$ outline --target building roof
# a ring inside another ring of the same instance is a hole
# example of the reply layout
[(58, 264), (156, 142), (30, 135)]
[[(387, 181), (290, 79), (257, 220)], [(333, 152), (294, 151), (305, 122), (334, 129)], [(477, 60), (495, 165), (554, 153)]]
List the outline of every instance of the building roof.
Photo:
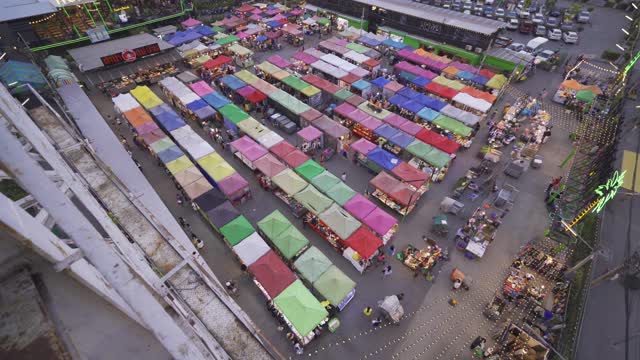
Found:
[(47, 14), (57, 11), (56, 7), (47, 0), (4, 0), (0, 2), (0, 22), (4, 22), (18, 19)]
[(371, 6), (376, 6), (384, 9), (417, 17), (437, 23), (448, 25), (487, 35), (491, 35), (506, 25), (499, 21), (462, 13), (442, 8), (432, 6), (415, 2), (409, 2), (405, 0), (354, 0), (357, 2)]
[(486, 53), (489, 55), (511, 62), (517, 65), (525, 65), (533, 61), (533, 56), (530, 54), (522, 52), (516, 52), (510, 49), (504, 48), (492, 48)]

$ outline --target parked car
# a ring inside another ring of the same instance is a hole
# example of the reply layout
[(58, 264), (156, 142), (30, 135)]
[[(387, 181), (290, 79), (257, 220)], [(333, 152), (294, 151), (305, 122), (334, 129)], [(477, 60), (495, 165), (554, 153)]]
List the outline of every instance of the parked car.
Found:
[(547, 31), (545, 26), (543, 25), (537, 25), (535, 29), (535, 35), (538, 36), (546, 36)]
[(537, 55), (534, 59), (534, 64), (538, 64), (542, 62), (548, 62), (556, 53), (556, 51), (546, 49), (548, 50), (544, 50), (537, 54)]
[(533, 15), (532, 22), (537, 25), (542, 25), (545, 23), (545, 19), (544, 15), (540, 13), (537, 13)]
[(462, 3), (458, 2), (454, 2), (452, 6), (452, 10), (457, 11), (462, 11)]
[(494, 4), (494, 0), (485, 0), (484, 3), (485, 5), (489, 5), (489, 6)]
[(525, 21), (521, 21), (518, 29), (520, 33), (526, 34), (530, 34), (534, 29), (534, 25), (532, 21), (528, 20), (523, 20)]
[(525, 46), (524, 44), (518, 43), (512, 43), (506, 48), (508, 49), (516, 52), (520, 52), (520, 51), (524, 50)]
[(562, 38), (563, 41), (568, 44), (573, 44), (577, 43), (578, 39), (578, 35), (577, 33), (572, 31), (568, 31), (563, 33)]
[(568, 20), (564, 20), (561, 25), (560, 28), (563, 32), (575, 31), (575, 26), (573, 22)]
[(506, 27), (508, 30), (512, 30), (514, 31), (518, 29), (519, 27), (519, 23), (518, 19), (510, 19), (506, 26)]
[(473, 7), (473, 5), (471, 1), (466, 1), (463, 5), (463, 10), (467, 10), (471, 11)]
[(549, 17), (553, 17), (558, 18), (561, 16), (561, 10), (557, 8), (553, 8), (549, 13)]
[(562, 36), (562, 32), (561, 30), (557, 28), (552, 28), (554, 29), (549, 29), (547, 33), (547, 38), (551, 40), (557, 41), (561, 40)]
[(510, 45), (513, 41), (511, 38), (503, 36), (500, 36), (496, 38), (494, 42), (494, 47), (503, 48), (504, 48)]
[(519, 16), (520, 19), (530, 19), (531, 15), (528, 11), (524, 10), (522, 11), (520, 11)]
[(578, 23), (589, 23), (590, 21), (590, 14), (588, 11), (584, 10), (581, 10), (576, 16), (576, 18), (575, 18)]
[(484, 9), (482, 5), (482, 4), (477, 3), (474, 8), (473, 11), (474, 14), (480, 16), (483, 14)]
[(494, 16), (494, 9), (490, 6), (485, 6), (484, 11), (484, 16), (488, 18), (493, 18)]
[(560, 23), (560, 22), (559, 18), (555, 17), (548, 17), (546, 22), (546, 26), (549, 27), (558, 27)]
[(498, 8), (495, 10), (495, 14), (496, 18), (501, 19), (505, 18), (505, 16), (506, 14), (504, 9), (502, 8)]
[(509, 19), (515, 19), (517, 18), (517, 14), (516, 12), (511, 10), (507, 12), (506, 17)]

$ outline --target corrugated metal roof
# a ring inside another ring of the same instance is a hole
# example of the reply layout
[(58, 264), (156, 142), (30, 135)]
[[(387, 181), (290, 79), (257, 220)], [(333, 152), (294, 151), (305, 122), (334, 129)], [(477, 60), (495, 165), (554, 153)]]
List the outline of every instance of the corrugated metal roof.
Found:
[(448, 25), (487, 35), (491, 35), (506, 25), (502, 22), (498, 21), (441, 8), (419, 3), (400, 0), (354, 0), (357, 2), (371, 6), (376, 6), (384, 9), (417, 17), (437, 23)]
[(9, 21), (24, 18), (51, 13), (57, 11), (56, 7), (51, 4), (48, 0), (2, 0), (0, 3), (0, 22)]

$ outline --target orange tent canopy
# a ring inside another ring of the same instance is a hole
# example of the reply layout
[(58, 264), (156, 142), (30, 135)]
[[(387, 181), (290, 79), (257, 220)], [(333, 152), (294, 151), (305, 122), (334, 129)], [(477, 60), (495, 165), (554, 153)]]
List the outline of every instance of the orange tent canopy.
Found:
[(126, 119), (133, 127), (137, 127), (145, 123), (149, 122), (153, 122), (153, 121), (146, 111), (142, 107), (138, 107), (128, 111), (123, 114)]

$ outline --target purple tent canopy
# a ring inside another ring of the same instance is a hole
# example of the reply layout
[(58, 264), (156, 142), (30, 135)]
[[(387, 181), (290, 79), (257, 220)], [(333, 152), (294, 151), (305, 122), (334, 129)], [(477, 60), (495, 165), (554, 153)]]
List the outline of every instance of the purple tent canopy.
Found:
[(236, 91), (238, 94), (244, 97), (245, 97), (251, 94), (256, 91), (252, 86), (247, 85), (247, 86), (241, 88)]
[(304, 140), (310, 142), (321, 137), (322, 136), (322, 132), (316, 128), (312, 126), (308, 126), (297, 132), (297, 135), (301, 137)]
[(396, 128), (400, 129), (403, 124), (410, 120), (408, 120), (401, 116), (397, 114), (394, 113), (390, 115), (383, 119), (383, 121), (395, 127)]
[(246, 135), (230, 143), (231, 148), (242, 153), (246, 152), (247, 150), (253, 146), (257, 145), (257, 143), (252, 139), (248, 136)]
[(483, 86), (490, 80), (485, 77), (480, 75), (475, 75), (474, 77), (470, 79), (470, 81)]
[(449, 65), (461, 70), (470, 72), (476, 74), (479, 70), (479, 69), (471, 65), (458, 62), (459, 61), (455, 61), (449, 64)]
[(358, 140), (351, 144), (351, 149), (362, 154), (366, 155), (375, 148), (376, 148), (376, 145), (365, 139), (362, 138)]
[[(393, 105), (399, 106), (410, 100), (408, 98), (398, 94), (397, 92), (396, 94), (389, 98), (388, 101)], [(406, 89), (408, 88), (404, 88), (403, 90)]]
[(408, 121), (402, 125), (400, 129), (401, 130), (410, 135), (415, 136), (423, 127), (413, 122), (409, 121)]
[(249, 185), (247, 181), (241, 176), (236, 172), (229, 176), (218, 182), (217, 183), (219, 188), (228, 198), (233, 199), (238, 193), (243, 192), (248, 189)]
[(367, 119), (362, 121), (360, 125), (368, 129), (369, 130), (374, 131), (378, 128), (384, 124), (379, 120), (372, 117), (368, 117)]
[(267, 58), (267, 61), (276, 66), (282, 69), (288, 68), (289, 67), (293, 65), (287, 60), (278, 55), (274, 55)]
[(381, 236), (384, 236), (389, 230), (395, 226), (398, 222), (395, 218), (379, 208), (376, 208), (363, 219), (362, 222), (369, 227), (376, 233)]
[(190, 42), (199, 38), (203, 36), (203, 35), (195, 31), (191, 30), (186, 30), (188, 31), (181, 32), (179, 31), (174, 34), (168, 41), (171, 45), (177, 46)]
[(292, 57), (295, 59), (303, 62), (308, 65), (313, 63), (317, 61), (318, 59), (309, 54), (302, 52), (298, 52)]
[(411, 100), (419, 96), (421, 94), (420, 93), (410, 88), (406, 87), (396, 93), (396, 95), (399, 95), (404, 97), (408, 99), (409, 100)]
[(346, 210), (353, 216), (357, 219), (361, 221), (363, 220), (377, 208), (375, 204), (366, 198), (362, 195), (358, 193), (346, 203), (343, 207)]
[(357, 109), (352, 105), (348, 103), (345, 102), (341, 104), (334, 108), (334, 112), (340, 115), (345, 117), (349, 117), (348, 115)]

